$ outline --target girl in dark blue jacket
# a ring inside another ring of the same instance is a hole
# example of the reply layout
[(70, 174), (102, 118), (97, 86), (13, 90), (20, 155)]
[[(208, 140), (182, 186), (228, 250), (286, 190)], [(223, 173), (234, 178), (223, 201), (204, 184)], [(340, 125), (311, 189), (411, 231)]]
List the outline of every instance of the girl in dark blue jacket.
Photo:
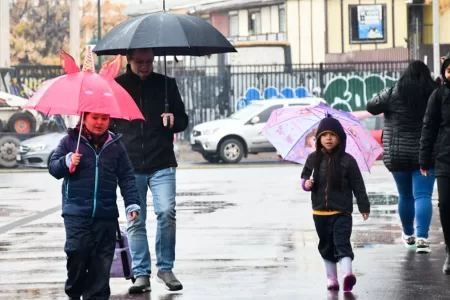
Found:
[[(64, 178), (62, 186), (62, 215), (64, 219), (66, 238), (65, 251), (67, 255), (67, 278), (64, 290), (70, 299), (99, 299), (109, 299), (110, 293), (109, 279), (111, 266), (115, 252), (117, 221), (119, 216), (116, 191), (119, 184), (125, 205), (127, 216), (130, 220), (136, 219), (140, 210), (139, 203), (139, 197), (135, 181), (134, 171), (126, 151), (120, 140), (120, 135), (114, 135), (107, 130), (110, 122), (110, 116), (96, 113), (85, 113), (83, 125), (69, 130), (68, 135), (62, 139), (54, 153), (50, 158), (49, 169), (50, 174), (58, 179)], [(81, 139), (79, 147), (79, 153), (73, 153), (77, 146), (78, 136), (81, 129)], [(72, 174), (68, 169), (72, 163), (76, 168)]]

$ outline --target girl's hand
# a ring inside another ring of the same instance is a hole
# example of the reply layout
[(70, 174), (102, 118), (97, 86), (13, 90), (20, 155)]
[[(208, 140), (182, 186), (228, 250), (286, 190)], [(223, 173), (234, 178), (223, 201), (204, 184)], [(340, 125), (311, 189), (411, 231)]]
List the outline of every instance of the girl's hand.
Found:
[(370, 213), (362, 213), (362, 216), (365, 222), (369, 217)]
[(421, 175), (426, 177), (430, 175), (431, 174), (427, 171), (429, 170), (426, 170), (420, 169)]
[(306, 180), (305, 182), (305, 186), (307, 189), (311, 189), (313, 185), (313, 182), (310, 180)]
[(137, 217), (138, 216), (138, 212), (136, 211), (132, 211), (134, 212), (130, 212), (128, 215), (128, 217), (130, 221), (134, 221)]
[(72, 165), (76, 166), (79, 165), (80, 161), (80, 159), (82, 155), (78, 153), (73, 153), (71, 156), (71, 161)]

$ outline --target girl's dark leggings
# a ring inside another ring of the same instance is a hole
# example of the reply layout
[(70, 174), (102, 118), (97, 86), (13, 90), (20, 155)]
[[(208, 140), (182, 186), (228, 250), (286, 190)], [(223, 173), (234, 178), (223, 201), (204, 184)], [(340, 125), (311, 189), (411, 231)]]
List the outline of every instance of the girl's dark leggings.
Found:
[(316, 230), (319, 238), (319, 242), (318, 249), (323, 259), (325, 259), (333, 262), (337, 262), (344, 257), (350, 257), (353, 261), (354, 257), (350, 241), (352, 230), (352, 217), (350, 213), (341, 213), (327, 216), (317, 215), (313, 215)]
[(438, 177), (437, 180), (438, 194), (439, 200), (438, 204), (440, 216), (441, 225), (443, 229), (444, 239), (447, 246), (450, 246), (450, 177)]
[(68, 277), (65, 286), (65, 292), (69, 297), (77, 299), (82, 296), (86, 300), (107, 300), (110, 296), (110, 270), (114, 255), (116, 240), (116, 236), (117, 220), (89, 218), (65, 215), (64, 218), (66, 237), (65, 251), (67, 256), (67, 273)]

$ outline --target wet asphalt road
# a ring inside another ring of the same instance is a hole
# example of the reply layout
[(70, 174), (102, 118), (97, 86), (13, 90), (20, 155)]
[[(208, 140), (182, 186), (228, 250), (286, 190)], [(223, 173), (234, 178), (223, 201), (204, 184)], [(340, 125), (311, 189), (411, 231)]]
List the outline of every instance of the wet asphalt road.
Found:
[[(111, 279), (112, 299), (195, 300), (220, 299), (359, 299), (363, 300), (398, 299), (450, 299), (450, 276), (443, 276), (441, 270), (444, 259), (444, 250), (436, 208), (431, 230), (432, 254), (418, 255), (403, 248), (399, 238), (401, 233), (396, 208), (395, 186), (389, 173), (381, 166), (376, 166), (371, 175), (365, 175), (373, 206), (371, 218), (365, 223), (355, 210), (353, 240), (355, 255), (354, 270), (359, 280), (352, 295), (327, 292), (323, 263), (316, 249), (317, 241), (312, 219), (308, 193), (302, 192), (299, 182), (300, 166), (286, 164), (242, 166), (237, 168), (178, 169), (177, 246), (177, 258), (174, 270), (186, 288), (179, 293), (169, 293), (152, 278), (153, 292), (132, 297), (126, 293), (130, 282), (123, 279)], [(0, 299), (64, 299), (63, 284), (65, 279), (64, 232), (60, 215), (60, 183), (45, 173), (0, 173)], [(152, 251), (153, 269), (155, 274), (154, 240), (156, 228), (155, 218), (149, 213), (148, 232)], [(153, 203), (149, 194), (150, 212)]]

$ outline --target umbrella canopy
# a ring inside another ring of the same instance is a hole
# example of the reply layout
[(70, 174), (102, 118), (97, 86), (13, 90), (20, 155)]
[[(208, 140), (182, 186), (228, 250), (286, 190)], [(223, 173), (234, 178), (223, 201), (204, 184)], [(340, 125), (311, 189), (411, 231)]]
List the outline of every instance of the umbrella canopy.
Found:
[(369, 171), (376, 160), (383, 151), (381, 147), (368, 131), (363, 126), (357, 118), (350, 113), (336, 110), (324, 104), (314, 105), (316, 106), (282, 108), (273, 111), (268, 121), (261, 132), (277, 150), (285, 160), (292, 161), (298, 163), (304, 164), (309, 154), (315, 151), (315, 138), (318, 126), (321, 120), (328, 116), (335, 118), (341, 123), (347, 136), (346, 152), (352, 155), (356, 160), (361, 171)]
[(228, 40), (213, 26), (207, 22), (197, 17), (166, 12), (161, 12), (137, 17), (127, 20), (116, 26), (103, 37), (98, 43), (92, 51), (98, 55), (125, 55), (128, 49), (152, 48), (156, 56), (172, 55), (189, 56), (203, 56), (218, 53), (237, 52)]
[(121, 57), (116, 57), (113, 61), (105, 63), (104, 68), (97, 75), (93, 69), (92, 53), (87, 55), (83, 70), (81, 72), (71, 56), (63, 51), (61, 53), (61, 65), (68, 74), (46, 81), (38, 91), (33, 96), (24, 107), (25, 108), (37, 110), (47, 115), (61, 114), (66, 115), (81, 115), (82, 112), (93, 112), (107, 114), (114, 118), (120, 118), (129, 120), (138, 119), (145, 119), (133, 99), (114, 79), (121, 64)]

